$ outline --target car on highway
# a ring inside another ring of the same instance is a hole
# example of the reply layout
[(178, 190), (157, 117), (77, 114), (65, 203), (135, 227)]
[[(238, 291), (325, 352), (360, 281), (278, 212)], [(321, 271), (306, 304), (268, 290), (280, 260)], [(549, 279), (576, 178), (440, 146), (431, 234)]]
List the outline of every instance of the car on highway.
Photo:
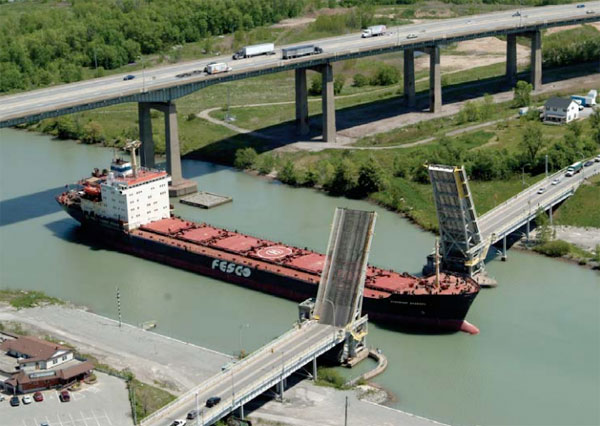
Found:
[(191, 73), (194, 75), (201, 74), (203, 73), (203, 70), (197, 69), (195, 71), (194, 69)]
[(593, 14), (596, 12), (593, 10), (588, 10), (587, 9), (586, 14)]
[(131, 80), (135, 78), (135, 76), (131, 74), (127, 75), (122, 79), (125, 81)]
[(14, 407), (18, 406), (20, 405), (20, 401), (18, 396), (12, 396), (10, 400), (10, 405)]
[(44, 400), (43, 394), (39, 391), (34, 393), (33, 398), (36, 402), (40, 402)]
[(186, 421), (184, 420), (178, 419), (174, 421), (168, 426), (184, 426), (186, 425)]
[(600, 162), (600, 155), (597, 155), (595, 158), (595, 162)]
[(575, 7), (580, 8), (585, 8), (585, 4), (577, 4), (577, 6)]
[(552, 185), (558, 185), (556, 184), (560, 183), (561, 179), (560, 178), (556, 178), (552, 181)]
[(520, 11), (515, 12), (512, 16), (514, 17), (518, 17), (522, 15), (521, 14)]
[(410, 33), (405, 37), (408, 39), (413, 39), (418, 37), (417, 34), (411, 33)]
[(192, 410), (187, 414), (186, 418), (189, 420), (192, 420), (196, 418), (200, 412), (199, 410)]
[(69, 402), (70, 400), (70, 395), (68, 391), (66, 390), (60, 391), (59, 398), (61, 402)]
[(23, 404), (29, 404), (33, 402), (31, 395), (26, 395), (22, 397), (22, 400)]
[(588, 167), (593, 165), (594, 161), (590, 160), (588, 162), (587, 160), (584, 164), (584, 167)]
[(192, 73), (188, 72), (184, 72), (186, 73), (181, 73), (176, 75), (175, 77), (180, 78), (188, 77), (192, 76)]
[(546, 189), (545, 187), (540, 187), (542, 188), (539, 188), (537, 192), (538, 194), (542, 194), (545, 193)]
[(215, 396), (207, 399), (206, 403), (206, 407), (210, 408), (220, 403), (221, 399), (220, 397)]

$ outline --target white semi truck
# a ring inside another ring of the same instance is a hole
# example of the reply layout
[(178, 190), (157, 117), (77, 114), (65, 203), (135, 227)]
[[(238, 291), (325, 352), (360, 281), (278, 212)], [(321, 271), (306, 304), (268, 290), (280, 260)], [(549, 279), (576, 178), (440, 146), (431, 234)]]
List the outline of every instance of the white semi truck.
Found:
[(385, 35), (387, 29), (385, 25), (377, 25), (375, 26), (371, 26), (363, 30), (362, 33), (361, 37), (364, 38), (373, 37), (378, 36)]
[(209, 75), (228, 72), (232, 70), (233, 69), (226, 64), (228, 63), (212, 63), (208, 65), (207, 64), (206, 70), (207, 74), (211, 74)]
[(256, 45), (246, 46), (241, 49), (232, 55), (233, 60), (241, 59), (261, 55), (271, 55), (275, 54), (275, 48), (273, 43), (265, 43)]

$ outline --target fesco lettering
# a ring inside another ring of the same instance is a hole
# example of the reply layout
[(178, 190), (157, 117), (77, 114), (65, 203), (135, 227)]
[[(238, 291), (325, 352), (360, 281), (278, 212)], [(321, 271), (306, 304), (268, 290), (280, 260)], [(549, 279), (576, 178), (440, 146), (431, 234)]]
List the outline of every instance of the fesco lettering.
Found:
[(250, 268), (240, 265), (238, 265), (232, 262), (228, 262), (224, 260), (214, 259), (212, 263), (212, 269), (218, 269), (225, 273), (231, 274), (233, 273), (238, 276), (244, 277), (248, 277), (252, 274)]

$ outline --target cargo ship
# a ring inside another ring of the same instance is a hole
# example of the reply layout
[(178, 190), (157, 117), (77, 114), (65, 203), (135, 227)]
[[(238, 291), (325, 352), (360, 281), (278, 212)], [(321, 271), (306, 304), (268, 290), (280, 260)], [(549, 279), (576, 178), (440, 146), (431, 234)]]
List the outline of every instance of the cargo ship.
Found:
[[(137, 167), (133, 150), (132, 160), (114, 159), (109, 170), (94, 170), (91, 175), (56, 197), (59, 204), (87, 230), (106, 244), (120, 251), (299, 302), (315, 297), (326, 255), (304, 248), (300, 248), (201, 223), (189, 221), (173, 215), (168, 193), (170, 177), (165, 171)], [(478, 329), (466, 321), (465, 317), (481, 287), (471, 278), (444, 272), (421, 277), (368, 265), (363, 298), (363, 313), (367, 313), (370, 319), (398, 329), (460, 330), (476, 334)]]

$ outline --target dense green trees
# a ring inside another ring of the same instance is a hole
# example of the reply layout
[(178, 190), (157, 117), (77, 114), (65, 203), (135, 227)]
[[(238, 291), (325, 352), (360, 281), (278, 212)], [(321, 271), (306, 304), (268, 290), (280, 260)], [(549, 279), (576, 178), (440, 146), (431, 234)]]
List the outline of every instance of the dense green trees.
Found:
[(42, 6), (33, 5), (28, 11), (21, 7), (3, 6), (0, 17), (0, 90), (3, 92), (47, 85), (51, 83), (76, 81), (82, 78), (81, 67), (112, 69), (135, 61), (139, 55), (159, 52), (178, 44), (198, 41), (208, 36), (249, 29), (298, 15), (305, 6), (305, 0), (179, 0), (175, 2), (167, 0), (78, 0), (70, 6), (46, 4)]
[(514, 89), (514, 107), (522, 107), (530, 105), (531, 101), (530, 95), (534, 87), (529, 83), (525, 81), (519, 80)]

